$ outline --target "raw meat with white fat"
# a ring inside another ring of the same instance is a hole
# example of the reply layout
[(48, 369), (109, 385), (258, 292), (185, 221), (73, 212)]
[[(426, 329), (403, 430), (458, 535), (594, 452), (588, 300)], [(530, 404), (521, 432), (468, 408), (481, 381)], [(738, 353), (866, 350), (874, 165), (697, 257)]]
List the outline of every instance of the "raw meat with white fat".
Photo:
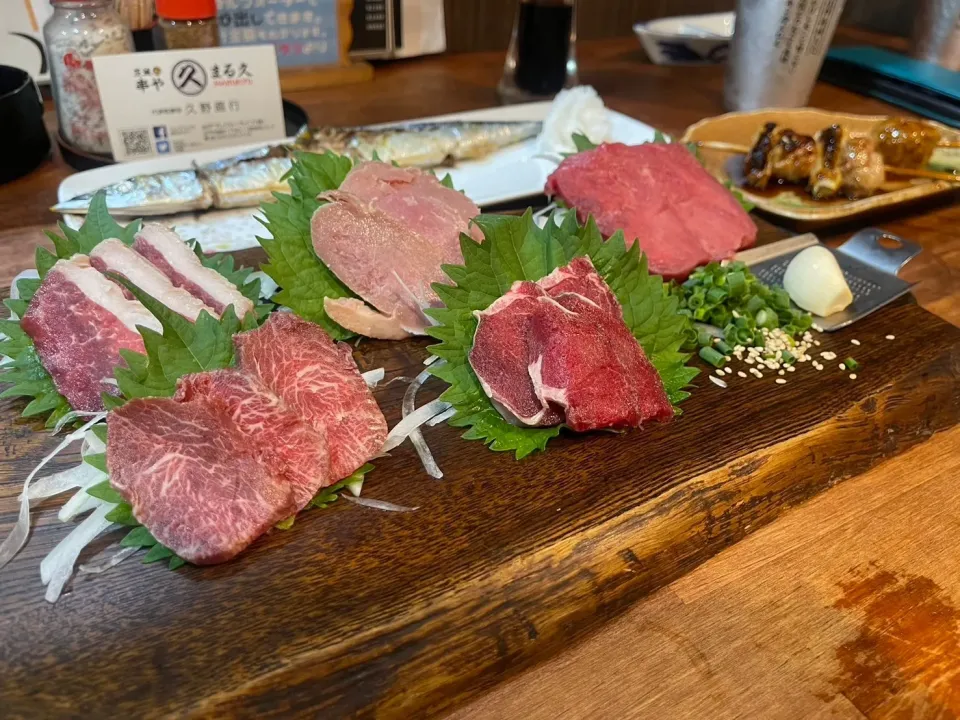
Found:
[[(174, 286), (168, 278), (142, 256), (117, 239), (107, 239), (96, 245), (89, 255), (91, 265), (104, 274), (114, 273), (123, 277), (147, 294), (190, 321), (195, 321), (201, 310), (205, 310), (210, 314), (218, 318), (218, 313), (182, 288)], [(126, 296), (132, 300), (132, 296), (125, 292)]]
[(334, 343), (319, 327), (287, 313), (276, 313), (259, 329), (236, 335), (237, 368), (190, 375), (180, 379), (175, 397), (131, 401), (108, 416), (107, 463), (112, 485), (131, 503), (134, 515), (159, 541), (190, 562), (208, 564), (229, 560), (272, 526), (303, 508), (319, 489), (348, 476), (381, 451), (387, 433), (386, 422), (352, 358), (348, 346)]
[(319, 326), (306, 321), (291, 313), (274, 313), (259, 329), (236, 335), (237, 362), (241, 370), (255, 375), (305, 421), (325, 435), (330, 456), (331, 483), (347, 477), (381, 451), (387, 435), (386, 421), (369, 388), (361, 376), (347, 344), (334, 342)]
[(592, 214), (602, 234), (608, 237), (623, 229), (628, 247), (636, 240), (648, 259), (650, 271), (668, 278), (684, 278), (698, 266), (732, 257), (737, 251), (755, 244), (757, 228), (732, 194), (711, 176), (683, 145), (657, 143), (629, 146), (616, 143), (566, 157), (548, 179), (545, 190), (548, 196), (557, 197), (575, 209), (582, 222)]
[(440, 301), (430, 284), (450, 282), (441, 269), (442, 264), (463, 264), (459, 234), (466, 233), (480, 242), (483, 234), (469, 222), (480, 211), (465, 195), (443, 186), (431, 175), (414, 169), (402, 169), (374, 162), (360, 164), (346, 177), (339, 190), (323, 194), (322, 199), (329, 201), (315, 211), (311, 225), (313, 245), (319, 258), (369, 306), (353, 298), (326, 298), (324, 305), (328, 315), (343, 327), (370, 337), (397, 339), (413, 334), (423, 334), (430, 323), (422, 308), (439, 306)]
[(477, 316), (479, 321), (469, 360), (486, 393), (506, 417), (530, 426), (549, 426), (562, 422), (575, 431), (609, 428), (639, 427), (648, 420), (669, 420), (674, 414), (660, 378), (625, 324), (619, 303), (587, 258), (579, 258), (537, 282), (522, 281)]
[(104, 407), (101, 392), (117, 393), (116, 387), (103, 381), (113, 377), (114, 368), (123, 362), (120, 355), (121, 349), (144, 353), (144, 344), (137, 325), (161, 331), (160, 323), (138, 301), (126, 299), (121, 289), (91, 266), (86, 255), (75, 255), (70, 260), (58, 260), (44, 278), (20, 322), (21, 327), (32, 339), (41, 362), (52, 378), (57, 389), (68, 401), (73, 409), (81, 411), (102, 411)]
[(155, 223), (146, 223), (135, 236), (133, 248), (167, 277), (174, 286), (184, 289), (221, 315), (228, 305), (234, 305), (235, 312), (240, 319), (253, 310), (253, 303), (240, 292), (236, 286), (216, 271), (203, 265), (194, 253), (175, 232)]

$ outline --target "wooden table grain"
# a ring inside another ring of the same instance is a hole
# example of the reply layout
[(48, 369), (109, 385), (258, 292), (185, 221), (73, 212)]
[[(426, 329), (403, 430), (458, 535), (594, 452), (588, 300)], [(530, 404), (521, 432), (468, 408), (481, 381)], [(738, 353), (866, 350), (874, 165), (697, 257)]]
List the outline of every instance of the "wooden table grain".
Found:
[[(947, 430), (910, 451), (860, 473), (847, 463), (835, 478), (822, 466), (803, 495), (782, 501), (789, 505), (850, 473), (857, 476), (753, 534), (751, 526), (723, 529), (741, 542), (615, 618), (643, 590), (616, 570), (596, 591), (597, 613), (614, 619), (576, 645), (455, 712), (456, 718), (579, 717), (878, 717), (911, 711), (918, 717), (957, 715), (960, 696), (955, 680), (960, 664), (959, 549), (954, 540), (960, 501), (953, 479), (960, 464), (960, 430)], [(818, 427), (814, 435), (783, 441), (782, 451), (800, 458), (805, 443), (857, 452), (857, 442), (868, 443), (863, 468), (873, 466), (877, 455), (892, 455), (955, 421), (960, 357), (945, 351), (956, 338), (908, 305), (899, 305), (890, 317), (928, 327), (939, 350), (924, 353), (921, 333), (906, 338), (917, 355), (890, 369), (893, 386), (877, 383), (870, 399)], [(319, 125), (381, 122), (493, 106), (503, 55), (490, 53), (406, 61), (379, 68), (374, 83), (291, 94)], [(669, 68), (647, 65), (633, 39), (580, 45), (582, 80), (595, 86), (611, 107), (677, 135), (692, 122), (721, 111), (721, 70), (711, 67)], [(960, 325), (960, 208), (949, 198), (869, 221), (920, 243), (925, 252), (904, 271), (922, 307)], [(304, 651), (292, 638), (285, 643), (297, 661), (287, 668), (263, 657), (266, 672), (229, 693), (169, 708), (205, 715), (265, 712), (265, 705), (245, 705), (254, 698), (306, 712), (317, 676), (344, 689), (341, 699), (327, 708), (374, 713), (374, 704), (349, 693), (355, 683), (337, 666), (324, 666), (319, 650)], [(33, 251), (54, 219), (47, 210), (69, 169), (56, 159), (28, 177), (2, 188), (0, 211), (0, 284), (31, 264)], [(540, 612), (526, 580), (534, 562), (557, 563), (574, 548), (557, 542), (547, 551), (503, 567), (518, 618), (502, 617), (498, 642), (504, 678), (536, 639), (553, 651), (563, 647), (564, 622), (586, 626), (582, 613), (565, 617)], [(446, 708), (477, 693), (453, 658), (479, 659), (484, 640), (447, 659), (432, 658), (437, 687), (453, 682), (449, 702), (434, 697), (420, 660), (431, 645), (419, 629), (405, 641), (398, 631), (394, 656), (410, 652), (410, 672), (388, 680), (395, 684), (414, 677), (424, 701), (394, 685), (381, 712), (386, 716)], [(887, 105), (819, 84), (810, 103), (821, 107), (867, 113), (891, 112)], [(576, 536), (581, 557), (606, 558), (608, 539), (585, 532)], [(36, 445), (27, 426), (19, 426), (4, 451)], [(902, 447), (884, 437), (902, 424), (911, 424), (911, 435)], [(374, 652), (358, 627), (358, 636), (341, 641), (358, 653)], [(862, 225), (819, 231), (827, 241), (840, 241)], [(753, 516), (768, 519), (761, 495), (753, 495)], [(494, 613), (486, 598), (469, 599), (476, 611)], [(183, 688), (156, 688), (149, 695), (154, 702), (166, 692), (183, 695)], [(692, 566), (704, 555), (672, 560), (677, 569)], [(382, 693), (388, 679), (357, 678)], [(4, 627), (11, 629), (42, 612), (33, 609)], [(427, 613), (421, 631), (443, 634)], [(478, 458), (475, 446), (462, 446), (464, 462)], [(223, 665), (239, 678), (242, 670), (224, 654)], [(216, 572), (225, 579), (239, 573), (239, 564)], [(688, 421), (706, 429), (703, 416), (693, 411)], [(402, 365), (385, 350), (378, 361)], [(768, 473), (783, 475), (774, 455)], [(184, 678), (182, 683), (203, 686), (203, 677)], [(519, 624), (521, 616), (538, 619), (536, 626)], [(469, 548), (470, 555), (491, 554), (484, 548)], [(19, 710), (30, 707), (27, 697), (19, 697)], [(875, 335), (883, 330), (875, 320), (869, 328)], [(610, 532), (626, 532), (617, 519)], [(582, 589), (571, 576), (567, 590)], [(120, 619), (121, 608), (103, 607)], [(122, 591), (136, 592), (126, 579)], [(156, 616), (175, 615), (171, 607)]]

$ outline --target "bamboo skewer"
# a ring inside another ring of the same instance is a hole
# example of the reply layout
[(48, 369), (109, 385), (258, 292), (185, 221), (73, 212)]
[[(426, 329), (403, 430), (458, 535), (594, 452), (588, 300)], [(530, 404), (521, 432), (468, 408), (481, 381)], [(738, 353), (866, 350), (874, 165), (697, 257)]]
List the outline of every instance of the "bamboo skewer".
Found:
[[(889, 174), (954, 182), (960, 182), (960, 174), (941, 172), (921, 168), (917, 169), (903, 168), (889, 166), (884, 166), (885, 171)], [(749, 146), (720, 141), (695, 141), (695, 145), (699, 148), (724, 152), (747, 154), (750, 150)], [(955, 146), (960, 148), (960, 141)]]

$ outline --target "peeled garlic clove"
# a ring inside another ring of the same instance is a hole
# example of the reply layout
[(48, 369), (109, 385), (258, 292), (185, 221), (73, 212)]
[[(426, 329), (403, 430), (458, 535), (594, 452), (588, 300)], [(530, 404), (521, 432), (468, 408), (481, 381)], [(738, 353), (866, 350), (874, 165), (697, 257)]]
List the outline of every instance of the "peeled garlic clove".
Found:
[(844, 309), (852, 303), (853, 296), (833, 253), (825, 247), (817, 245), (804, 249), (791, 260), (784, 275), (783, 286), (793, 301), (801, 308), (819, 316), (826, 317)]

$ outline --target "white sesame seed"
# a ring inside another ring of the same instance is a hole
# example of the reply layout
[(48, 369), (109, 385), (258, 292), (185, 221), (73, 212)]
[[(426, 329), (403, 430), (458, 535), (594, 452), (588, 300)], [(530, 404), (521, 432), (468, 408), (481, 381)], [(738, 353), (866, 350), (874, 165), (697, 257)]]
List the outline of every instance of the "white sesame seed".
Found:
[(726, 382), (718, 378), (711, 375), (709, 378), (714, 384), (722, 388), (726, 388), (728, 387)]
[(785, 375), (785, 370), (782, 369), (778, 371), (778, 375), (782, 376)]
[(816, 365), (815, 366), (816, 370), (821, 371), (825, 368), (824, 367), (822, 364), (818, 364)]
[(756, 376), (758, 378), (762, 378), (763, 376), (763, 374), (759, 371), (757, 371)]
[(737, 374), (739, 377), (743, 378), (747, 378), (747, 374), (746, 373), (742, 371), (738, 371)]
[(725, 355), (724, 357), (727, 362), (731, 361), (732, 359), (730, 355)]
[(786, 384), (787, 382), (785, 379), (781, 378), (777, 378), (776, 381), (777, 384)]
[(847, 369), (845, 363), (840, 363), (839, 365), (839, 369), (844, 370), (846, 370)]
[(813, 343), (816, 346), (820, 346), (821, 344), (822, 343), (818, 340), (814, 340)]
[(859, 340), (855, 339), (851, 339), (851, 344), (858, 346), (862, 345), (861, 344)]
[(848, 377), (852, 380), (856, 380), (857, 379), (857, 375), (855, 373), (851, 373)]
[(795, 372), (795, 367), (792, 365), (790, 365), (786, 367), (787, 372)]
[(752, 357), (748, 357), (743, 361), (747, 364), (753, 365), (755, 363), (755, 359)]
[(887, 340), (894, 340), (895, 338), (895, 336), (891, 334), (889, 334), (885, 336), (886, 341)]

